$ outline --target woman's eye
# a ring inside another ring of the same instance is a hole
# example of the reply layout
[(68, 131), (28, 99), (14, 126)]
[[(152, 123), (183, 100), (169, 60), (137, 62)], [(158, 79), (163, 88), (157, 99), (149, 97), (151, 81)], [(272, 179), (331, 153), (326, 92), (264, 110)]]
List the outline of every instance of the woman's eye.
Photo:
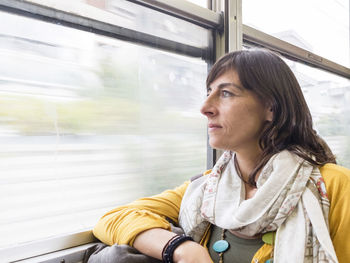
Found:
[(207, 88), (207, 97), (210, 95), (211, 91), (210, 87), (208, 90)]
[(223, 97), (229, 97), (234, 95), (230, 92), (225, 90), (222, 90), (222, 93), (221, 93)]

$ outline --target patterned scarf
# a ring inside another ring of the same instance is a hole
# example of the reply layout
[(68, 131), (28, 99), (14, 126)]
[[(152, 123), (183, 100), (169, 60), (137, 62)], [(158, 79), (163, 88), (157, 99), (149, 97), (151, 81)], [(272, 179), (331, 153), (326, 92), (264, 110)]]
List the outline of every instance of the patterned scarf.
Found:
[(288, 151), (283, 151), (273, 156), (264, 167), (257, 181), (257, 191), (251, 199), (245, 200), (245, 189), (244, 184), (237, 174), (234, 163), (233, 152), (226, 151), (221, 157), (213, 168), (211, 173), (192, 182), (189, 186), (182, 200), (179, 218), (180, 226), (184, 229), (185, 233), (193, 237), (198, 243), (209, 223), (213, 224), (225, 229), (230, 229), (249, 236), (277, 230), (274, 251), (274, 262), (338, 262), (328, 230), (328, 221), (329, 203), (324, 182), (319, 170), (298, 156)]

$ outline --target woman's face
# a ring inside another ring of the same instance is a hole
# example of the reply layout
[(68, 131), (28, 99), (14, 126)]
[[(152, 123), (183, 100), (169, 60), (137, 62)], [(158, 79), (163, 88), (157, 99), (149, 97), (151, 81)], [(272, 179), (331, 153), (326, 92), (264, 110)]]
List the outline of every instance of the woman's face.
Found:
[(252, 151), (260, 151), (258, 143), (261, 132), (266, 122), (272, 120), (272, 112), (260, 102), (256, 96), (251, 92), (243, 88), (240, 82), (238, 75), (235, 71), (228, 71), (220, 76), (209, 85), (208, 92), (208, 96), (201, 109), (201, 113), (208, 117), (208, 122), (209, 143), (213, 148), (236, 151), (234, 152), (244, 151), (248, 153)]

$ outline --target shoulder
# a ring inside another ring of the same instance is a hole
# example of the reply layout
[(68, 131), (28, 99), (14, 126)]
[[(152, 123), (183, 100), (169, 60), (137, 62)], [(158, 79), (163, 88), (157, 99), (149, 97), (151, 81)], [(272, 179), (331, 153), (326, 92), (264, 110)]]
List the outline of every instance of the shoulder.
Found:
[(205, 182), (211, 171), (212, 170), (208, 170), (203, 173), (199, 175), (197, 175), (191, 178), (190, 182), (187, 189), (186, 188), (186, 192), (190, 191), (194, 191), (192, 190), (195, 189), (199, 187)]
[(321, 167), (320, 166), (320, 171), (323, 178), (325, 182), (326, 188), (330, 199), (335, 196), (339, 197), (350, 192), (350, 169), (343, 167), (339, 165), (329, 163)]
[(341, 166), (333, 164), (327, 164), (320, 168), (321, 174), (325, 182), (329, 201), (330, 201), (329, 218), (329, 224), (330, 234), (339, 262), (349, 262), (350, 258), (350, 251), (348, 245), (350, 241), (349, 229), (350, 227), (350, 195), (349, 197), (350, 189), (350, 170)]
[(209, 174), (211, 171), (211, 169), (208, 170), (201, 174), (196, 175), (192, 177), (191, 177), (190, 181), (192, 182), (200, 178), (205, 175)]
[(328, 182), (329, 183), (338, 182), (340, 181), (345, 183), (346, 182), (350, 182), (350, 169), (331, 163), (330, 163), (320, 167), (320, 172), (326, 183)]

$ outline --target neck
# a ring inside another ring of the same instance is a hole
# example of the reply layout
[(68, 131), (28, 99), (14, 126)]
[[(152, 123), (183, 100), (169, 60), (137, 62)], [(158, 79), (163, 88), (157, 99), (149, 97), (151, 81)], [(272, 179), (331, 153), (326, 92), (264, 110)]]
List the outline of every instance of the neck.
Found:
[(261, 153), (256, 151), (254, 152), (243, 152), (239, 151), (241, 152), (236, 152), (237, 165), (238, 165), (241, 175), (245, 181), (248, 181), (249, 180), (249, 176), (252, 172), (256, 166), (257, 164)]

